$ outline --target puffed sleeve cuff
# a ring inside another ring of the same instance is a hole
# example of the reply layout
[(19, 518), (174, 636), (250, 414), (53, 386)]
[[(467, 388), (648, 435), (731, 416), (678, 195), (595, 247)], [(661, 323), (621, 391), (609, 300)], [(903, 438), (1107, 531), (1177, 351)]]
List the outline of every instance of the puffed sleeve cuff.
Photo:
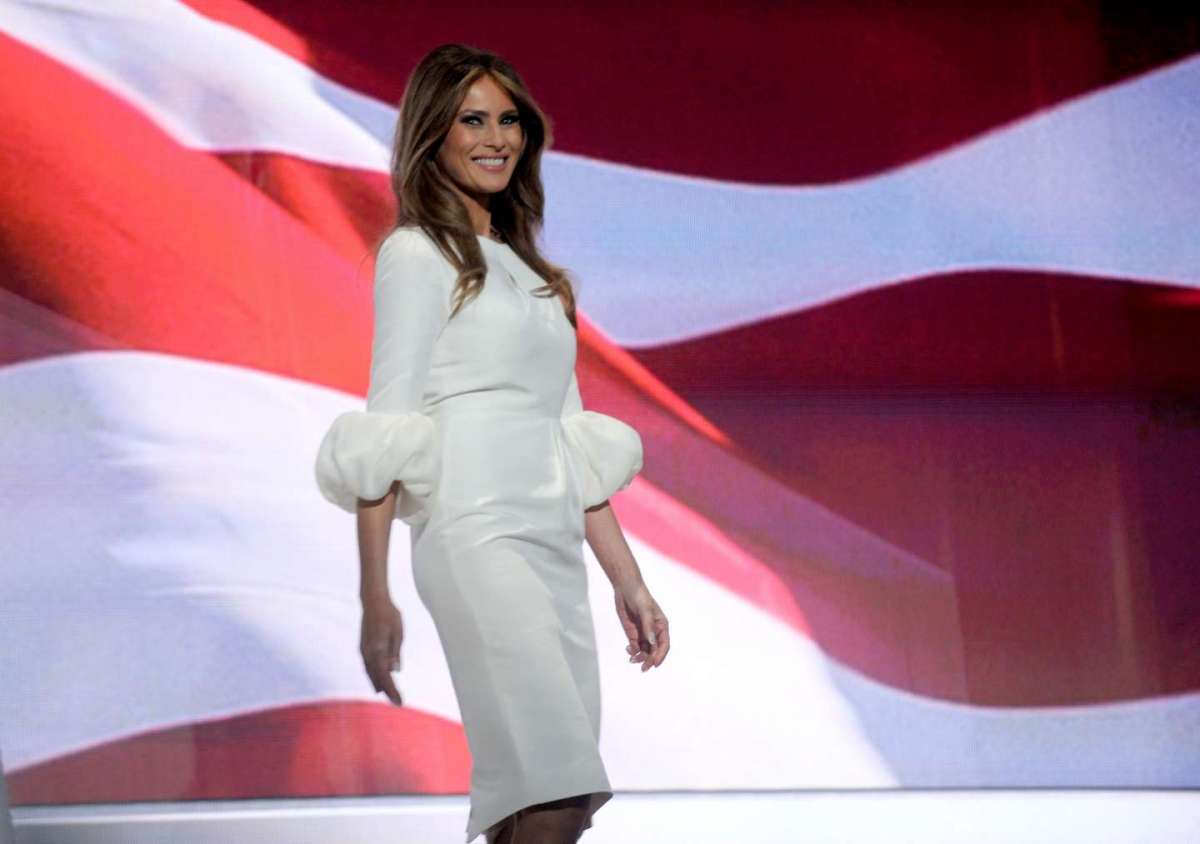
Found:
[(357, 498), (375, 500), (384, 496), (396, 480), (400, 481), (395, 517), (413, 526), (427, 521), (432, 494), (438, 475), (439, 454), (436, 447), (434, 421), (427, 415), (417, 412), (398, 413), (363, 411), (348, 411), (335, 418), (320, 444), (315, 466), (316, 481), (321, 493), (326, 499), (347, 512), (356, 513)]
[(643, 448), (640, 436), (634, 428), (617, 418), (593, 411), (586, 410), (563, 417), (562, 423), (568, 445), (582, 480), (583, 505), (586, 509), (603, 502), (617, 492), (627, 487), (643, 466)]

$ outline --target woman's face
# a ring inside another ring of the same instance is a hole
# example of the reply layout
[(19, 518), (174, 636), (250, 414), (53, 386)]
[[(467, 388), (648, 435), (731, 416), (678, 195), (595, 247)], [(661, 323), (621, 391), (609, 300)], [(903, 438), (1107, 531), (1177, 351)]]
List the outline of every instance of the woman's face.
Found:
[(520, 123), (518, 110), (506, 91), (487, 74), (475, 81), (469, 90), (437, 154), (440, 164), (463, 192), (486, 206), (487, 195), (505, 190), (524, 144), (524, 134)]

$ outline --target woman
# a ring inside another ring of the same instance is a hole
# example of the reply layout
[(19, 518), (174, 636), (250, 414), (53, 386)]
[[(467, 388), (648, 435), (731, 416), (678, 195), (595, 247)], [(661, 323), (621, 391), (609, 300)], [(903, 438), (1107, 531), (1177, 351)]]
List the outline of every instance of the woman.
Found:
[(387, 591), (386, 560), (393, 517), (410, 525), (413, 571), (419, 597), (435, 622), (457, 696), (473, 761), (467, 842), (483, 831), (489, 844), (574, 842), (613, 793), (598, 751), (600, 715), (599, 679), (582, 544), (586, 538), (609, 578), (631, 661), (645, 670), (661, 664), (669, 649), (668, 622), (646, 586), (606, 498), (627, 486), (643, 464), (638, 432), (619, 419), (583, 409), (575, 375), (575, 295), (564, 271), (542, 258), (534, 242), (542, 224), (541, 154), (551, 141), (548, 122), (509, 63), (488, 52), (450, 43), (434, 50), (417, 65), (403, 94), (392, 162), (392, 184), (398, 205), (397, 223), (376, 254), (374, 339), (366, 409), (335, 418), (317, 453), (317, 482), (326, 498), (357, 515), (363, 597), (362, 654), (375, 689), (402, 703), (388, 670), (399, 667), (402, 620)]

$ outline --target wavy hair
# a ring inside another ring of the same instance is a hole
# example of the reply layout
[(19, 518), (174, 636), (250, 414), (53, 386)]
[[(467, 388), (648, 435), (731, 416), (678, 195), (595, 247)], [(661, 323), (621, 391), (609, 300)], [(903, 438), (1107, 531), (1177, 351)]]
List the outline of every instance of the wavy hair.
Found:
[(525, 143), (506, 189), (491, 196), (491, 222), (512, 249), (546, 282), (532, 294), (560, 297), (569, 322), (576, 329), (575, 292), (565, 269), (545, 260), (534, 243), (543, 226), (544, 192), (540, 171), (541, 157), (552, 141), (550, 121), (533, 98), (513, 66), (493, 52), (449, 42), (433, 49), (421, 59), (408, 78), (401, 100), (393, 144), (390, 179), (397, 206), (396, 222), (380, 241), (398, 227), (420, 226), (458, 271), (451, 318), (472, 298), (482, 292), (487, 268), (465, 205), (452, 187), (452, 181), (436, 156), (471, 85), (485, 73), (507, 91), (518, 111)]

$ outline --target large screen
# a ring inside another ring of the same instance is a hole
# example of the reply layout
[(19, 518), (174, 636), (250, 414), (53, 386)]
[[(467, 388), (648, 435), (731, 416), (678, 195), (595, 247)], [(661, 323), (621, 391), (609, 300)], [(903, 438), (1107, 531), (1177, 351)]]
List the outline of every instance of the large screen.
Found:
[(0, 748), (13, 804), (467, 792), (471, 761), (443, 652), (413, 586), (405, 524), (394, 525), (389, 578), (405, 621), (400, 707), (373, 691), (358, 651), (361, 610), (354, 518), (323, 501), (312, 478), (317, 444), (334, 415), (364, 406), (371, 347), (371, 250), (396, 214), (387, 172), (400, 93), (416, 60), (450, 39), (498, 51), (515, 65), (553, 122), (541, 247), (579, 283), (579, 386), (586, 406), (625, 419), (643, 437), (644, 470), (611, 501), (648, 584), (672, 621), (671, 658), (646, 674), (629, 665), (610, 586), (587, 551), (603, 692), (602, 749), (614, 789), (757, 789), (1039, 786), (1200, 786), (1200, 332), (1200, 13), (1140, 14), (1104, 3), (490, 4), (263, 2), (25, 2), (0, 4), (0, 706)]

